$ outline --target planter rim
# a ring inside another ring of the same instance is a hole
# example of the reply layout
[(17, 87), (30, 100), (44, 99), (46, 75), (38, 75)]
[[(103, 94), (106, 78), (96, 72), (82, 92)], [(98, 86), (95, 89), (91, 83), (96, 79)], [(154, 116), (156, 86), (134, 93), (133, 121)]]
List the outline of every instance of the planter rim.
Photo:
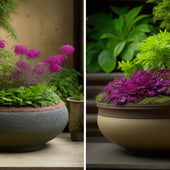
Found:
[(72, 102), (79, 103), (83, 103), (85, 101), (83, 100), (76, 100), (72, 99), (69, 97), (68, 96), (67, 101)]
[(0, 112), (39, 112), (48, 111), (52, 110), (59, 109), (65, 106), (65, 104), (61, 99), (60, 102), (58, 104), (49, 106), (39, 107), (41, 106), (36, 107), (32, 107), (28, 106), (30, 107), (24, 106), (19, 107), (7, 106), (0, 106)]
[(132, 119), (170, 119), (170, 106), (168, 105), (158, 105), (154, 106), (152, 105), (148, 106), (144, 105), (142, 106), (138, 105), (134, 105), (114, 106), (111, 104), (109, 104), (97, 103), (98, 111), (98, 115), (101, 116), (115, 118)]
[(97, 102), (96, 103), (97, 107), (103, 108), (114, 109), (122, 109), (120, 110), (133, 109), (131, 110), (136, 109), (147, 110), (152, 109), (150, 110), (157, 109), (168, 109), (166, 108), (170, 109), (170, 105), (147, 105), (133, 104), (129, 104), (123, 105), (119, 106), (121, 105), (116, 106), (112, 104), (108, 104)]

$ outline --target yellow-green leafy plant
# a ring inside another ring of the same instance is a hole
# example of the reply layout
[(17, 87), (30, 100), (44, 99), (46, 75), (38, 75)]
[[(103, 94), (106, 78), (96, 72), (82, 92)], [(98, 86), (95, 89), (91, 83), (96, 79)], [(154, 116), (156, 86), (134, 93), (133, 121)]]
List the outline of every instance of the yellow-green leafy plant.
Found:
[(119, 69), (120, 67), (127, 77), (133, 74), (137, 71), (142, 70), (146, 70), (146, 71), (154, 69), (158, 70), (167, 69), (165, 70), (170, 70), (170, 33), (165, 30), (164, 32), (160, 31), (160, 33), (154, 35), (147, 38), (142, 42), (140, 50), (140, 55), (139, 53), (138, 57), (131, 61), (125, 61), (119, 62)]

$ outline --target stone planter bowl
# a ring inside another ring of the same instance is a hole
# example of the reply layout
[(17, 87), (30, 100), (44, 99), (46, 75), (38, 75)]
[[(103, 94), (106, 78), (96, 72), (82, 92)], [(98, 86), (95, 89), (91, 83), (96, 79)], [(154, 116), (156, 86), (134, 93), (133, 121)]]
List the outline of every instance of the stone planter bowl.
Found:
[(144, 106), (138, 105), (120, 106), (116, 106), (99, 103), (97, 103), (98, 111), (98, 125), (100, 130), (105, 137), (112, 142), (117, 144), (125, 148), (130, 151), (137, 152), (170, 152), (170, 106)]
[(18, 152), (27, 151), (31, 151), (41, 149), (44, 145), (47, 142), (54, 138), (60, 133), (62, 132), (68, 121), (68, 112), (66, 107), (65, 106), (64, 102), (60, 101), (60, 103), (56, 105), (52, 106), (42, 107), (4, 107), (0, 106), (0, 151)]

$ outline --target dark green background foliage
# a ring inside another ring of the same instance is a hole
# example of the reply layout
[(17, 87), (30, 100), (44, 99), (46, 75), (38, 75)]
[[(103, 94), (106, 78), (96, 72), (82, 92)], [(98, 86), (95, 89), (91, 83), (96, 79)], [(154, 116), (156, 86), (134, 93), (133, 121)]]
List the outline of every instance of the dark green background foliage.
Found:
[[(130, 10), (129, 11), (129, 7), (125, 6), (120, 8), (112, 6), (110, 7), (112, 11), (108, 14), (102, 12), (100, 13), (94, 14), (88, 17), (89, 21), (91, 19), (95, 20), (95, 26), (91, 27), (87, 27), (87, 37), (91, 39), (89, 41), (87, 44), (87, 68), (86, 66), (88, 72), (97, 72), (102, 70), (107, 73), (112, 71), (116, 68), (118, 60), (132, 60), (137, 53), (140, 46), (140, 42), (148, 36), (156, 32), (154, 27), (150, 24), (154, 22), (151, 16), (146, 14), (140, 14), (143, 6), (139, 6)], [(118, 17), (113, 17), (113, 14), (117, 16)]]
[(12, 37), (16, 38), (15, 32), (13, 28), (12, 27), (9, 22), (10, 18), (10, 13), (15, 11), (15, 9), (17, 5), (19, 2), (19, 0), (0, 0), (0, 26), (4, 29), (9, 33), (10, 33)]
[(151, 3), (155, 3), (155, 5), (153, 9), (154, 19), (156, 21), (160, 22), (160, 28), (164, 28), (168, 31), (170, 31), (170, 0), (149, 0), (146, 2)]
[(46, 106), (53, 105), (59, 103), (60, 99), (56, 93), (54, 92), (54, 88), (49, 88), (48, 86), (44, 86), (37, 84), (35, 85), (33, 85), (27, 88), (22, 86), (18, 88), (5, 89), (0, 91), (0, 105), (15, 106)]
[(80, 73), (73, 69), (61, 68), (61, 71), (58, 73), (53, 75), (53, 77), (51, 81), (50, 80), (50, 85), (57, 87), (55, 91), (59, 97), (60, 97), (65, 103), (67, 98), (73, 96), (80, 95), (82, 91), (82, 86), (80, 84), (79, 79), (81, 75), (80, 74)]

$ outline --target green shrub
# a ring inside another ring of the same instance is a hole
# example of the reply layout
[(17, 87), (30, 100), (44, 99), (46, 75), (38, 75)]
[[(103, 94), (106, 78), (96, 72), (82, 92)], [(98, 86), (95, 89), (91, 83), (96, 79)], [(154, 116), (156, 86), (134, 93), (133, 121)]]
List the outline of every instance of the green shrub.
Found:
[(51, 82), (50, 80), (50, 85), (55, 86), (56, 88), (55, 92), (63, 101), (67, 103), (66, 99), (69, 97), (77, 95), (77, 96), (81, 94), (82, 90), (82, 86), (80, 85), (79, 78), (81, 76), (80, 73), (73, 69), (61, 68), (61, 71), (58, 73), (53, 75)]

